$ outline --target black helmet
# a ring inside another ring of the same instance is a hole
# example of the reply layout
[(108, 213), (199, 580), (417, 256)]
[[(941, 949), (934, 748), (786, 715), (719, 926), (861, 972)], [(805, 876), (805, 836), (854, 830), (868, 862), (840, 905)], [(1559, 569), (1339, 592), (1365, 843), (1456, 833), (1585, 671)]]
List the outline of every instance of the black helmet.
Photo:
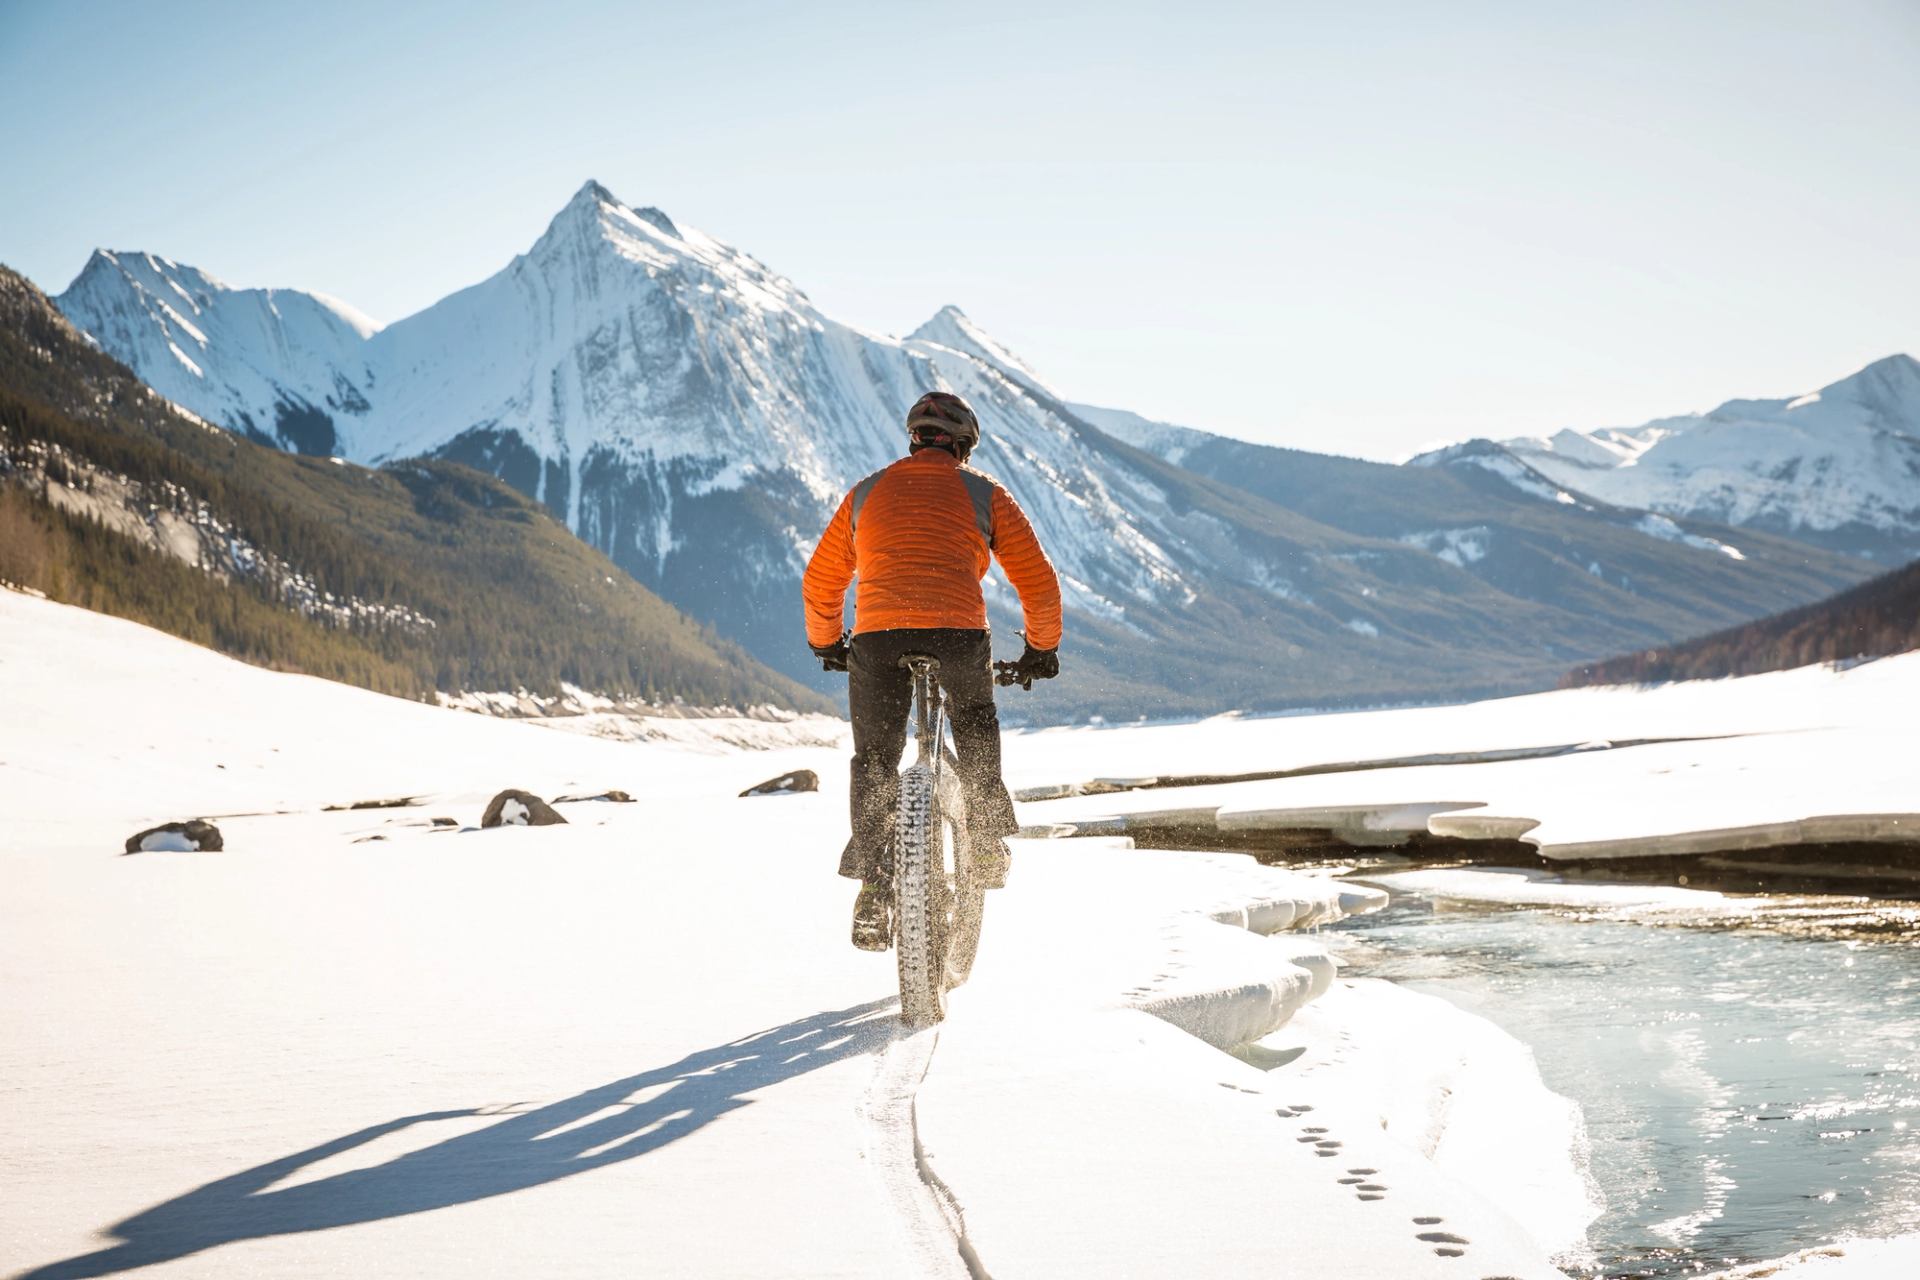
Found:
[(952, 393), (935, 391), (923, 395), (909, 410), (906, 417), (906, 428), (915, 445), (950, 446), (957, 455), (964, 459), (979, 442), (981, 433), (976, 416), (963, 399)]

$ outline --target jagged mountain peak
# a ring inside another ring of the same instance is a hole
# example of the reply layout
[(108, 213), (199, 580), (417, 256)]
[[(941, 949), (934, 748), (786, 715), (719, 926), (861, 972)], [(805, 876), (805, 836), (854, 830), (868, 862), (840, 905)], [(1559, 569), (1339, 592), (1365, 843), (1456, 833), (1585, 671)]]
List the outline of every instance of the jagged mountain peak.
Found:
[(622, 201), (597, 180), (589, 179), (575, 193), (553, 220), (552, 228), (590, 228), (604, 235), (610, 225), (616, 227), (622, 222), (641, 221), (674, 240), (685, 239), (676, 223), (662, 210), (649, 206), (633, 206)]
[(105, 281), (124, 280), (136, 288), (199, 306), (207, 302), (203, 295), (233, 292), (231, 286), (199, 268), (145, 251), (96, 248), (70, 288), (97, 287)]
[(907, 341), (928, 343), (958, 351), (981, 361), (1005, 376), (1054, 397), (1058, 395), (1032, 367), (980, 327), (957, 305), (947, 304), (908, 336)]
[(588, 180), (553, 218), (544, 234), (508, 271), (533, 265), (555, 280), (555, 287), (590, 294), (611, 278), (600, 275), (602, 267), (612, 267), (616, 260), (639, 268), (650, 277), (669, 275), (705, 293), (756, 311), (796, 310), (818, 320), (804, 291), (754, 257), (676, 221), (658, 207), (627, 205), (596, 180)]
[(366, 349), (381, 327), (354, 308), (333, 298), (292, 289), (235, 288), (196, 267), (150, 253), (97, 249), (74, 282), (54, 301), (64, 314), (105, 349), (132, 366), (149, 385), (172, 402), (254, 439), (311, 454), (330, 455), (341, 451), (340, 421), (365, 412)]
[(1874, 413), (1893, 420), (1890, 425), (1909, 434), (1920, 435), (1920, 362), (1905, 353), (1895, 353), (1872, 362), (1856, 372), (1821, 389), (1810, 397), (1802, 397), (1788, 404), (1791, 411), (1819, 401), (1851, 401)]
[(325, 312), (319, 323), (344, 325), (355, 339), (365, 340), (384, 326), (351, 304), (329, 294), (282, 287), (251, 288), (233, 286), (199, 267), (145, 251), (96, 248), (59, 302), (61, 306), (88, 296), (130, 291), (148, 298), (153, 306), (164, 307), (203, 349), (206, 338), (191, 323), (191, 318), (224, 306), (258, 307), (278, 319), (282, 308)]

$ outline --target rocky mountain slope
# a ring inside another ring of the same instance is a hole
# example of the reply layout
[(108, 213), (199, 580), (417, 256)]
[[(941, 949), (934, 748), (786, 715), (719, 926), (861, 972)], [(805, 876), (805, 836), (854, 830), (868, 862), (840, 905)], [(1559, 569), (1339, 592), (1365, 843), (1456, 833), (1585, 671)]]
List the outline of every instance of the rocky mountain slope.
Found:
[[(824, 700), (763, 667), (650, 594), (528, 500), (497, 480), (454, 463), (428, 459), (377, 470), (265, 448), (177, 409), (77, 331), (30, 282), (0, 267), (0, 580), (65, 601), (128, 617), (261, 664), (303, 671), (410, 697), (522, 689), (553, 697), (567, 685), (636, 702), (823, 708)], [(272, 304), (283, 314), (301, 314), (280, 297)]]
[[(1407, 481), (1401, 468), (1376, 468), (1330, 504), (1275, 484), (1264, 494), (1227, 462), (1208, 468), (1156, 439), (1128, 443), (1123, 418), (1069, 403), (958, 310), (946, 308), (905, 340), (872, 335), (825, 317), (795, 285), (745, 254), (587, 183), (531, 247), (495, 276), (388, 327), (374, 330), (337, 303), (219, 286), (201, 272), (145, 254), (97, 254), (59, 305), (173, 400), (236, 431), (373, 464), (422, 455), (465, 462), (498, 476), (545, 506), (644, 584), (778, 668), (826, 689), (800, 641), (797, 579), (812, 541), (848, 485), (901, 453), (900, 410), (925, 389), (952, 388), (976, 404), (988, 431), (975, 463), (1003, 481), (1030, 514), (1066, 585), (1072, 659), (1050, 706), (1114, 715), (1466, 695), (1546, 683), (1574, 661), (1704, 630), (1816, 597), (1865, 575), (1856, 561), (1757, 536), (1738, 546), (1711, 530), (1638, 524), (1644, 512), (1566, 521), (1553, 485), (1495, 502), (1538, 506), (1521, 521), (1549, 550), (1546, 570), (1517, 538), (1478, 539), (1485, 504), (1460, 506), (1484, 479), (1442, 468)], [(1425, 486), (1416, 524), (1374, 518), (1397, 502), (1395, 484)], [(1003, 631), (1015, 618), (1006, 588), (990, 583), (990, 609)], [(1512, 543), (1525, 552), (1513, 567), (1490, 550)], [(1566, 589), (1531, 588), (1532, 574)], [(1258, 455), (1285, 472), (1290, 457)]]
[(1810, 550), (1784, 537), (1612, 506), (1566, 490), (1487, 442), (1475, 442), (1429, 457), (1421, 466), (1397, 466), (1247, 443), (1162, 424), (1122, 424), (1180, 460), (1183, 468), (1241, 488), (1344, 532), (1415, 548), (1456, 567), (1505, 598), (1591, 620), (1588, 635), (1618, 634), (1638, 622), (1684, 634), (1694, 616), (1709, 610), (1736, 617), (1765, 613), (1783, 585), (1811, 591), (1833, 571), (1834, 556)]
[(1899, 565), (1920, 556), (1920, 361), (1894, 354), (1809, 394), (1784, 399), (1732, 400), (1705, 414), (1676, 416), (1637, 426), (1505, 441), (1507, 450), (1557, 483), (1612, 503), (1788, 535), (1815, 545)]

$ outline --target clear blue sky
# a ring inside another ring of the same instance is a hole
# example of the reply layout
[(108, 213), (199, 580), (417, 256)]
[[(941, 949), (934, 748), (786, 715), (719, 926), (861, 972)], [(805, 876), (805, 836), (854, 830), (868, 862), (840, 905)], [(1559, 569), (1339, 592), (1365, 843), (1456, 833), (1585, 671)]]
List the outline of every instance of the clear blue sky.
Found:
[(1275, 443), (1386, 458), (1442, 438), (1629, 423), (1738, 396), (1797, 393), (1898, 349), (1920, 353), (1920, 1), (1120, 4), (641, 4), (0, 2), (0, 258), (58, 292), (96, 245), (159, 252), (241, 285), (290, 285), (334, 294), (389, 322), (501, 268), (587, 177), (740, 246), (796, 280), (830, 315), (880, 332), (905, 333), (947, 301), (959, 304), (1071, 396)]

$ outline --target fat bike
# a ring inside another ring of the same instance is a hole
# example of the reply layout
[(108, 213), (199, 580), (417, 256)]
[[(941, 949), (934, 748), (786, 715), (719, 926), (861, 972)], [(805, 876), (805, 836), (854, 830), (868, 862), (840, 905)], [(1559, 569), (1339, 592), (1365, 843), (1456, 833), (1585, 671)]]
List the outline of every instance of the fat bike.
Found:
[[(928, 1027), (945, 1019), (947, 993), (967, 981), (979, 946), (986, 886), (975, 861), (957, 759), (948, 738), (946, 699), (939, 681), (940, 662), (932, 655), (908, 652), (899, 661), (911, 672), (916, 758), (901, 774), (891, 842), (892, 939), (897, 959), (902, 1020), (913, 1027)], [(995, 680), (1002, 685), (1017, 683), (1011, 664), (996, 663)]]

